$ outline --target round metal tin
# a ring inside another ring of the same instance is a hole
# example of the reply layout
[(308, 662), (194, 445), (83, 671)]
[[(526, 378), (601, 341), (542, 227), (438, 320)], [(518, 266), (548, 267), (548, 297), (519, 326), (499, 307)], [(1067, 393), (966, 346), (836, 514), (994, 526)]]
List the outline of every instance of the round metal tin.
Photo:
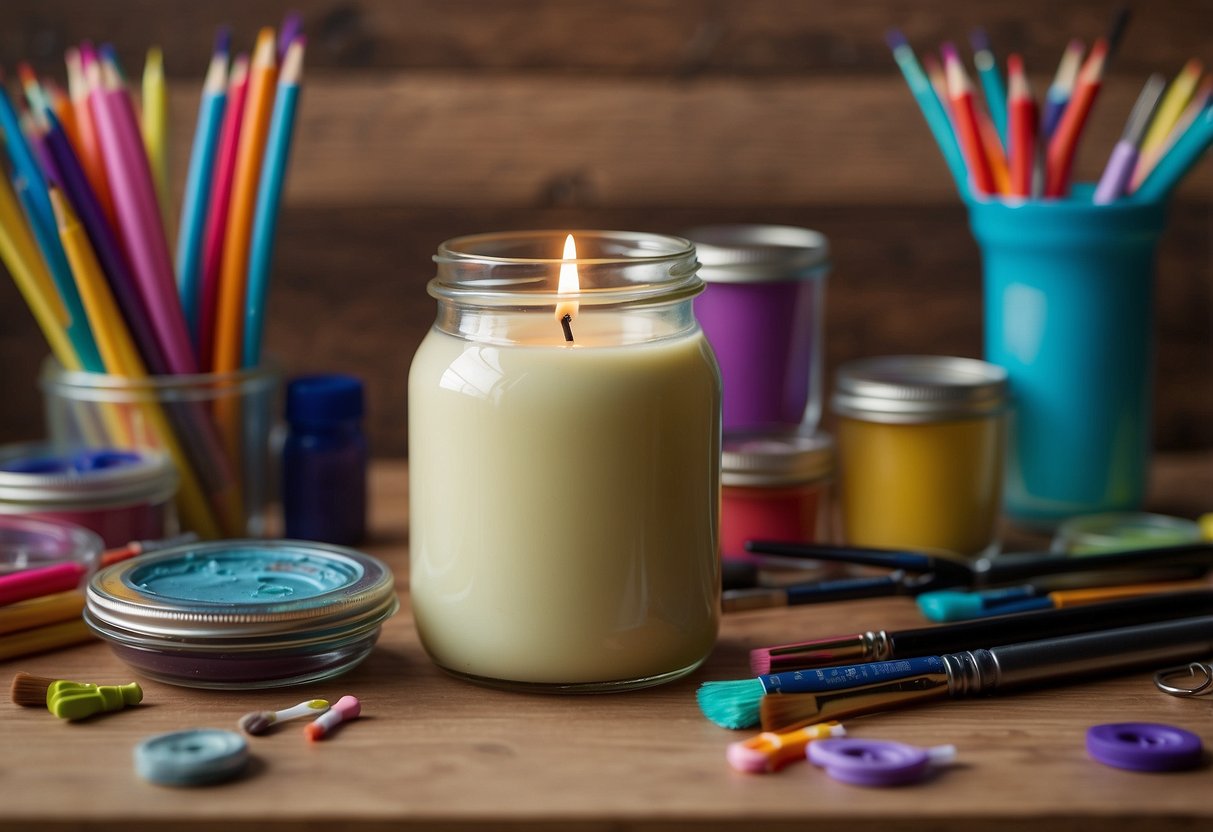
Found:
[(804, 280), (824, 277), (831, 266), (828, 239), (820, 232), (792, 226), (749, 224), (727, 224), (693, 228), (683, 234), (694, 244), (701, 266), (699, 275), (707, 283), (741, 283)]
[(771, 486), (813, 482), (829, 478), (834, 472), (834, 443), (829, 435), (822, 433), (807, 435), (792, 431), (753, 431), (724, 435), (722, 456), (722, 484), (726, 486)]
[(1007, 374), (1003, 368), (979, 360), (959, 357), (919, 355), (877, 357), (851, 361), (840, 367), (836, 375), (832, 407), (837, 415), (871, 421), (894, 423), (911, 423), (980, 416), (1000, 412), (1007, 404)]

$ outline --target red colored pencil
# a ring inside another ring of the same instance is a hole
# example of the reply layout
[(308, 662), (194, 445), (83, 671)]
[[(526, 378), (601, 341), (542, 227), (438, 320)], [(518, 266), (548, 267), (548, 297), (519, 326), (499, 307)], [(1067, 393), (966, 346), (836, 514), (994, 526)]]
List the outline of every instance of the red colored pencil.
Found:
[(1068, 191), (1076, 148), (1096, 96), (1101, 88), (1103, 72), (1108, 47), (1105, 40), (1099, 39), (1095, 43), (1080, 72), (1074, 93), (1048, 145), (1045, 197), (1062, 197)]
[(248, 84), (249, 56), (243, 55), (235, 60), (231, 71), (227, 105), (219, 138), (219, 151), (214, 170), (204, 242), (202, 282), (198, 312), (198, 355), (203, 371), (210, 371), (213, 367), (214, 339), (223, 248), (238, 145)]
[(986, 196), (996, 193), (997, 189), (990, 165), (984, 149), (977, 120), (972, 87), (954, 46), (946, 43), (942, 50), (944, 57), (954, 128), (963, 154), (967, 163), (975, 192), (980, 195)]
[(1031, 92), (1024, 68), (1022, 57), (1016, 53), (1008, 57), (1008, 138), (1010, 146), (1010, 167), (1011, 195), (1027, 198), (1032, 194), (1032, 182), (1036, 153), (1036, 139), (1038, 124), (1038, 109)]

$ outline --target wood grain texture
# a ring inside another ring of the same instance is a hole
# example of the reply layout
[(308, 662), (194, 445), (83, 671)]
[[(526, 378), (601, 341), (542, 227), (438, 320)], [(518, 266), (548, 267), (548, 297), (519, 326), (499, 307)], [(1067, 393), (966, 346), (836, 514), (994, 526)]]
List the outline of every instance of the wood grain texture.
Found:
[[(715, 652), (690, 678), (660, 688), (618, 695), (566, 697), (509, 693), (476, 687), (443, 675), (425, 657), (409, 612), (407, 589), (407, 476), (403, 463), (378, 463), (372, 472), (372, 551), (393, 566), (404, 607), (386, 626), (372, 657), (346, 677), (299, 691), (212, 692), (176, 688), (144, 680), (143, 705), (75, 724), (62, 723), (44, 712), (0, 702), (0, 774), (6, 795), (0, 830), (236, 830), (477, 830), (564, 829), (592, 832), (835, 828), (929, 832), (1035, 829), (1045, 832), (1208, 828), (1213, 812), (1207, 799), (1208, 769), (1149, 776), (1108, 768), (1088, 759), (1082, 737), (1091, 723), (1148, 720), (1179, 725), (1209, 739), (1208, 703), (1170, 698), (1153, 690), (1149, 671), (998, 697), (958, 700), (849, 721), (852, 736), (958, 746), (958, 764), (913, 788), (858, 791), (800, 763), (774, 775), (742, 775), (725, 764), (725, 745), (749, 734), (717, 728), (699, 715), (693, 692), (702, 681), (745, 677), (750, 647), (869, 629), (919, 627), (923, 622), (908, 599), (861, 601), (727, 615)], [(307, 743), (297, 722), (249, 740), (255, 761), (248, 778), (207, 789), (166, 789), (141, 782), (132, 771), (131, 749), (142, 737), (188, 727), (232, 728), (247, 711), (281, 708), (307, 697), (335, 698), (349, 692), (360, 697), (364, 716), (321, 743)], [(131, 674), (102, 644), (92, 644), (0, 664), (0, 679), (18, 670), (106, 683), (129, 681)], [(1163, 458), (1156, 466), (1157, 481), (1207, 494), (1213, 487), (1213, 458), (1206, 454)]]

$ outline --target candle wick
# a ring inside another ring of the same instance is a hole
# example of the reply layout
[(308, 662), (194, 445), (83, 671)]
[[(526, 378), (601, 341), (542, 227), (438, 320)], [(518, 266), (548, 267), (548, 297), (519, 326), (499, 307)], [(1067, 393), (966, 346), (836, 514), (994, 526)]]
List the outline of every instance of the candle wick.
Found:
[(574, 339), (571, 328), (571, 314), (566, 313), (560, 320), (563, 329), (565, 340), (572, 343)]

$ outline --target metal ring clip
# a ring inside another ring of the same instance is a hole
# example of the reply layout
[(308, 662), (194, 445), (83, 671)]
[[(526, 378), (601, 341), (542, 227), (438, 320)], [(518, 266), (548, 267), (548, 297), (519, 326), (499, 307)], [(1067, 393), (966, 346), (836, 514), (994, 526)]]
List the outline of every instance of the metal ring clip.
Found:
[[(1159, 690), (1174, 696), (1187, 697), (1201, 694), (1213, 688), (1213, 665), (1200, 662), (1192, 662), (1186, 666), (1174, 667), (1158, 671), (1154, 677), (1154, 681)], [(1192, 685), (1186, 686), (1173, 684), (1173, 680), (1180, 675), (1194, 680)]]

